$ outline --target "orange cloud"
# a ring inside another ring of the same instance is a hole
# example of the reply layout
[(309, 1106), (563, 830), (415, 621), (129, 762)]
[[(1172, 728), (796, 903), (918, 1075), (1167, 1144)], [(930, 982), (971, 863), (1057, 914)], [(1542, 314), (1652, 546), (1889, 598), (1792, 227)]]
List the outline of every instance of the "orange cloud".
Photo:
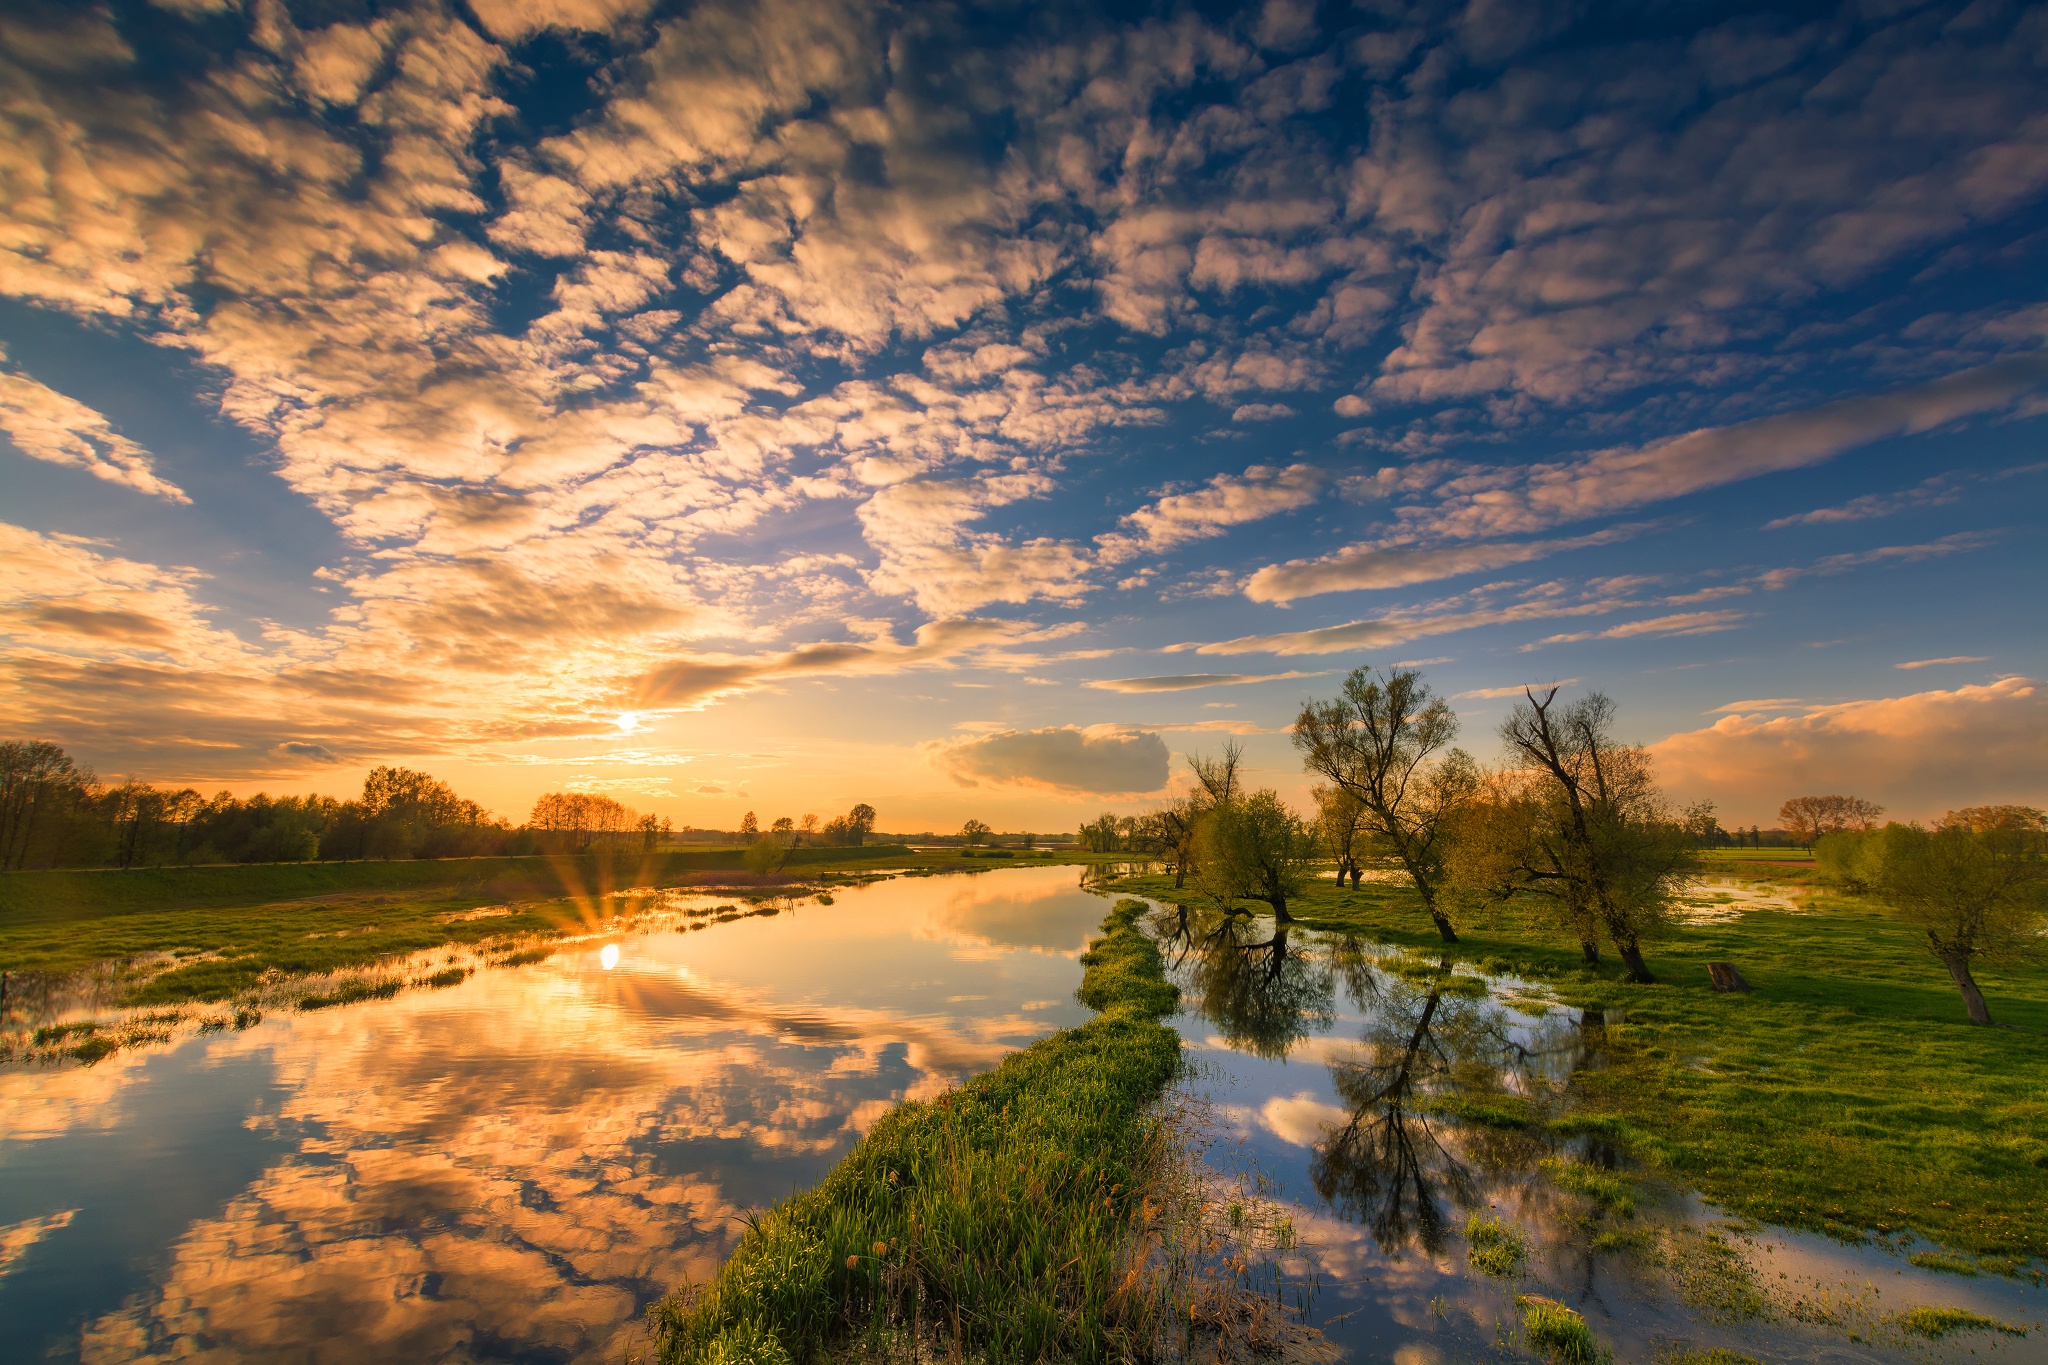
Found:
[(1847, 791), (1881, 802), (1898, 818), (1927, 818), (1959, 805), (1996, 802), (2048, 805), (2048, 703), (2035, 680), (2012, 676), (1992, 683), (1814, 707), (1797, 716), (1729, 715), (1705, 729), (1676, 734), (1650, 746), (1664, 784), (1686, 799), (1711, 798), (1728, 818), (1769, 824), (1783, 799), (1809, 791)]

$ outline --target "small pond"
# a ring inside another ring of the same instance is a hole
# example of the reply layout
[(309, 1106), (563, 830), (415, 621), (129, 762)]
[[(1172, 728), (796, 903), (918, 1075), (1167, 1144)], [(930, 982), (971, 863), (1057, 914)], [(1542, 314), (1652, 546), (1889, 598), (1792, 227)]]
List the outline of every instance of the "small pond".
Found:
[[(639, 927), (562, 944), (545, 961), (480, 967), (458, 984), (311, 1012), (268, 1007), (258, 1023), (118, 1050), (89, 1068), (72, 1062), (0, 1068), (0, 1357), (8, 1361), (618, 1361), (634, 1343), (645, 1305), (673, 1286), (709, 1277), (737, 1237), (742, 1215), (812, 1183), (893, 1103), (943, 1090), (1048, 1031), (1089, 1017), (1074, 1000), (1079, 953), (1106, 909), (1067, 866), (883, 881), (763, 915), (711, 923), (679, 897), (656, 903)], [(69, 1016), (59, 997), (43, 1004), (35, 1024)]]
[[(1949, 1275), (1910, 1264), (1911, 1245), (1850, 1246), (1822, 1237), (1739, 1223), (1637, 1172), (1594, 1122), (1574, 1121), (1571, 1077), (1627, 1043), (1624, 1019), (1584, 1019), (1534, 983), (1480, 974), (1349, 937), (1160, 907), (1150, 924), (1185, 995), (1177, 1026), (1192, 1062), (1183, 1090), (1210, 1164), (1228, 1178), (1218, 1199), (1242, 1205), (1248, 1225), (1279, 1229), (1248, 1279), (1339, 1344), (1348, 1359), (1414, 1365), (1527, 1358), (1516, 1297), (1539, 1294), (1577, 1309), (1616, 1361), (1647, 1363), (1720, 1347), (1771, 1362), (2048, 1361), (2048, 1292), (2032, 1281)], [(1898, 1315), (1921, 1305), (1957, 1306), (2030, 1330), (2026, 1337), (1967, 1330), (1934, 1342), (1902, 1329)], [(1475, 1242), (1482, 1261), (1490, 1243), (1500, 1275), (1474, 1269)]]

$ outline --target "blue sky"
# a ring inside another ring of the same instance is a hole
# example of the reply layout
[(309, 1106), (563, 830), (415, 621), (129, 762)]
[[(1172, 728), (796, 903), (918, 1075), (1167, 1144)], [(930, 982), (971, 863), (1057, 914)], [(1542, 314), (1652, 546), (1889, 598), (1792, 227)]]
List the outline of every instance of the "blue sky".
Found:
[(64, 743), (104, 773), (245, 789), (343, 791), (376, 761), (424, 765), (513, 817), (545, 789), (593, 789), (698, 826), (873, 802), (885, 827), (1056, 827), (1158, 798), (1186, 753), (1241, 737), (1264, 782), (1305, 794), (1284, 728), (1351, 667), (1421, 661), (1483, 759), (1518, 685), (1605, 689), (1676, 795), (1766, 825), (1786, 795), (1851, 790), (1914, 816), (1977, 800), (2046, 800), (2040, 536), (2048, 485), (2048, 13), (2021, 5), (914, 5), (653, 5), (644, 0), (163, 4), (12, 6), (4, 23), (0, 238), (0, 725)]

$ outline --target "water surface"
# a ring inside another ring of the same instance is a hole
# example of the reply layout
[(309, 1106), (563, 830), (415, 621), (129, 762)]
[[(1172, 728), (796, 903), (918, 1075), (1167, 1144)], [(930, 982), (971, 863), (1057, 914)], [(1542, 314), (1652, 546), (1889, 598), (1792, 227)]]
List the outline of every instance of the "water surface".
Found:
[(529, 966), (485, 966), (458, 985), (309, 1013), (273, 1009), (255, 1026), (120, 1051), (95, 1064), (0, 1068), (0, 1338), (7, 1361), (616, 1361), (634, 1341), (644, 1306), (671, 1287), (710, 1276), (735, 1240), (742, 1215), (812, 1183), (892, 1104), (941, 1091), (1053, 1028), (1081, 1022), (1078, 955), (1105, 909), (1068, 868), (1020, 868), (973, 875), (887, 880), (762, 918), (587, 938)]
[[(1356, 938), (1162, 908), (1151, 922), (1185, 998), (1175, 1024), (1193, 1061), (1188, 1082), (1213, 1163), (1268, 1206), (1259, 1219), (1292, 1226), (1300, 1245), (1271, 1254), (1257, 1281), (1326, 1332), (1352, 1360), (1409, 1364), (1529, 1358), (1518, 1332), (1517, 1295), (1554, 1297), (1580, 1311), (1618, 1362), (1654, 1362), (1677, 1350), (1729, 1348), (1766, 1361), (1844, 1362), (1956, 1360), (2048, 1361), (2048, 1294), (2038, 1284), (1986, 1275), (1966, 1279), (1910, 1265), (1911, 1246), (1849, 1246), (1823, 1237), (1740, 1224), (1633, 1168), (1623, 1149), (1575, 1113), (1571, 1078), (1626, 1042), (1626, 1023), (1562, 1008), (1543, 986), (1410, 955)], [(1966, 1331), (1937, 1344), (1902, 1332), (1897, 1315), (1919, 1305), (1956, 1305), (2030, 1330), (2027, 1337)], [(1503, 1223), (1527, 1244), (1521, 1273), (1492, 1277), (1469, 1264), (1466, 1228), (1473, 1218)], [(1632, 1210), (1583, 1192), (1587, 1184), (1623, 1194)]]

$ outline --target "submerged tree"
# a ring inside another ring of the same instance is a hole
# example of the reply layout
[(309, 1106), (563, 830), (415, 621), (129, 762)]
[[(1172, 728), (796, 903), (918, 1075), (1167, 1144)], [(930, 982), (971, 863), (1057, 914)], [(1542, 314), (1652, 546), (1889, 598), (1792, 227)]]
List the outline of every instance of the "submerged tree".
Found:
[(1455, 929), (1439, 898), (1443, 874), (1443, 851), (1439, 839), (1447, 817), (1471, 790), (1474, 769), (1468, 756), (1448, 746), (1457, 733), (1457, 716), (1444, 700), (1434, 697), (1418, 671), (1397, 668), (1378, 675), (1362, 667), (1347, 677), (1339, 698), (1306, 704), (1293, 726), (1293, 741), (1303, 755), (1304, 767), (1358, 800), (1374, 843), (1402, 865), (1444, 942), (1457, 942)]
[(1892, 824), (1874, 835), (1873, 889), (1901, 918), (1923, 930), (1929, 950), (1945, 965), (1962, 997), (1971, 1023), (1991, 1025), (1988, 1007), (1971, 971), (1973, 961), (2021, 961), (2043, 955), (2044, 922), (2048, 921), (2048, 818), (2040, 810), (2016, 806), (1985, 806), (1949, 812), (1931, 831), (1915, 825)]

